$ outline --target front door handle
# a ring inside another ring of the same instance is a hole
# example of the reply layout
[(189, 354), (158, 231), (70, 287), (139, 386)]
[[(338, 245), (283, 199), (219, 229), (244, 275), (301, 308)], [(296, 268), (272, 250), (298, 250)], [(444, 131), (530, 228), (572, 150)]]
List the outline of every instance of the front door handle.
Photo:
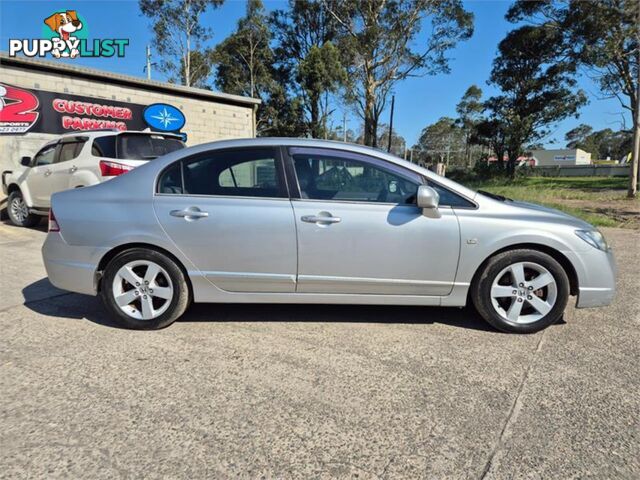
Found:
[(191, 207), (181, 210), (174, 210), (170, 211), (170, 215), (175, 217), (184, 218), (187, 220), (191, 220), (208, 217), (209, 213), (201, 210), (197, 207)]
[(48, 169), (44, 172), (44, 176), (46, 177), (51, 175), (52, 173), (53, 172), (49, 169)]
[(77, 166), (73, 165), (74, 166), (70, 167), (69, 172), (72, 173), (76, 172), (78, 170)]
[(341, 218), (328, 215), (324, 216), (325, 215), (306, 215), (301, 217), (301, 221), (309, 223), (326, 224), (330, 224), (337, 223), (341, 222)]

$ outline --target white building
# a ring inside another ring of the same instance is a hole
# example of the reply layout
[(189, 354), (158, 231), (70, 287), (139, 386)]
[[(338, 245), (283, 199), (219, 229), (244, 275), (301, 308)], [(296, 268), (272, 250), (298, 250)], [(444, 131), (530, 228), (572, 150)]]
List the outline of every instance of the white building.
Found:
[(589, 153), (580, 149), (558, 149), (554, 150), (535, 150), (530, 153), (533, 158), (536, 166), (557, 166), (580, 165), (587, 165), (591, 164), (591, 153)]

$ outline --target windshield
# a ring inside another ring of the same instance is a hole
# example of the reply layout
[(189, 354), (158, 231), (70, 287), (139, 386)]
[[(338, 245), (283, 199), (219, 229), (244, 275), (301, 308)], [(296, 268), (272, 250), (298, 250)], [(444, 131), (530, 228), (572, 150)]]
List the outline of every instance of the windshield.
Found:
[(150, 160), (186, 147), (181, 140), (172, 137), (167, 137), (162, 135), (134, 134), (120, 134), (118, 137), (118, 158), (122, 159), (141, 160)]

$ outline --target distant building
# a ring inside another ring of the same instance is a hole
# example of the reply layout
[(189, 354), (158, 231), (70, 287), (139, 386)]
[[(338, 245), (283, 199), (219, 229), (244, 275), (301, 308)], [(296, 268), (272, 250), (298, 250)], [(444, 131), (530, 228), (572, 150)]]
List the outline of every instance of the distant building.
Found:
[(556, 166), (579, 165), (587, 165), (592, 163), (591, 158), (591, 153), (589, 153), (580, 149), (559, 149), (555, 150), (534, 150), (531, 152), (531, 156), (534, 160), (536, 166)]

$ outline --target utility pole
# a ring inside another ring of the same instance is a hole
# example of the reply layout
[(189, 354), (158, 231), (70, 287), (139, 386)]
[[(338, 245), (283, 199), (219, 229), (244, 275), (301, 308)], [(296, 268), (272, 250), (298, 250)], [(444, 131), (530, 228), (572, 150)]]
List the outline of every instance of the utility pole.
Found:
[(343, 114), (343, 142), (346, 143), (347, 141), (346, 121), (346, 110)]
[[(633, 148), (629, 176), (628, 198), (635, 198), (637, 195), (637, 191), (640, 156), (640, 71), (638, 71), (636, 98), (636, 102), (633, 123), (634, 131)], [(639, 62), (640, 60), (640, 48), (637, 54)], [(639, 31), (638, 36), (640, 41), (640, 33)], [(640, 10), (639, 12), (639, 20), (640, 18)]]
[(388, 145), (387, 151), (390, 152), (392, 143), (393, 127), (394, 106), (395, 102), (395, 95), (392, 95), (391, 109), (390, 116), (389, 132)]
[(147, 45), (146, 50), (146, 67), (147, 79), (151, 81), (151, 64), (152, 66), (151, 59), (151, 50), (150, 45)]

